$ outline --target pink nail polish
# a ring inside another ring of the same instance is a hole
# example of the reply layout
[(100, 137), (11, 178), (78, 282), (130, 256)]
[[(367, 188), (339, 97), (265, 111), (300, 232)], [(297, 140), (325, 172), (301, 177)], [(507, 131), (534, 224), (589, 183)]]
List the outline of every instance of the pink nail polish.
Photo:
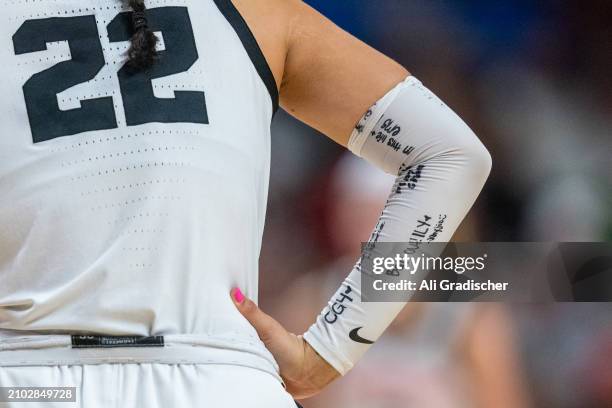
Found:
[(241, 304), (244, 300), (245, 297), (239, 288), (236, 288), (234, 292), (234, 299), (235, 299), (237, 303)]

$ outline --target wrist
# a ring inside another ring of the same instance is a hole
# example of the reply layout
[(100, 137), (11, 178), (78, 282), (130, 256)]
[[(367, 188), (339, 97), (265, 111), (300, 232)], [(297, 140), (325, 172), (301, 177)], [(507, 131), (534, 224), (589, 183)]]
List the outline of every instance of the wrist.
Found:
[(342, 375), (332, 367), (326, 360), (322, 358), (312, 346), (304, 340), (303, 336), (297, 336), (302, 345), (303, 355), (302, 369), (300, 371), (299, 378), (287, 378), (283, 377), (287, 385), (287, 389), (295, 398), (299, 399), (311, 397), (317, 394), (337, 378)]

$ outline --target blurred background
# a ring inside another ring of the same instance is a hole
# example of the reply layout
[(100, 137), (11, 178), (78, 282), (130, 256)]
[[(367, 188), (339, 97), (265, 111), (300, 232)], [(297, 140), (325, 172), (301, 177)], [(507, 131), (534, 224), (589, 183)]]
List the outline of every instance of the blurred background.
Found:
[[(608, 0), (502, 0), (493, 2), (481, 0), (306, 0), (313, 6), (346, 30), (400, 62), (466, 120), (493, 154), (494, 166), (488, 185), (454, 239), (460, 241), (612, 241), (612, 2)], [(356, 368), (319, 397), (304, 402), (305, 407), (395, 408), (406, 407), (441, 408), (483, 407), (612, 408), (612, 304), (599, 303), (531, 305), (455, 304), (411, 304)], [(297, 334), (307, 329), (359, 256), (360, 242), (367, 240), (390, 190), (393, 178), (351, 155), (321, 135), (280, 112), (273, 123), (272, 168), (267, 223), (261, 260), (260, 305)]]

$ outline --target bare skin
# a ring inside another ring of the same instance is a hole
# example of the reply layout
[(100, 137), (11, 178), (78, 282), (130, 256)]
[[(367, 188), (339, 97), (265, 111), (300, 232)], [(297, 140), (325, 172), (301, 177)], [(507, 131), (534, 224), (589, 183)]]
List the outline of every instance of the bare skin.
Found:
[(233, 0), (234, 3), (245, 19), (253, 32), (273, 72), (280, 91), (280, 103), (283, 108), (298, 119), (321, 132), (341, 145), (346, 146), (354, 125), (370, 106), (409, 75), (408, 71), (396, 62), (342, 30), (315, 10), (299, 0)]
[[(399, 64), (345, 32), (300, 0), (232, 0), (247, 22), (266, 58), (279, 88), (281, 106), (296, 118), (321, 132), (345, 148), (355, 124), (368, 108), (410, 74)], [(236, 307), (256, 329), (261, 339), (277, 360), (288, 391), (297, 399), (305, 398), (315, 395), (340, 375), (305, 342), (302, 337), (288, 332), (279, 323), (263, 312), (249, 298), (239, 303), (232, 295)]]
[(295, 399), (303, 399), (316, 395), (329, 384), (341, 375), (323, 359), (315, 351), (302, 337), (289, 332), (278, 322), (270, 316), (261, 311), (253, 301), (247, 298), (238, 303), (233, 289), (231, 295), (234, 303), (239, 311), (254, 327), (263, 343), (276, 359), (280, 369), (280, 374), (285, 384), (287, 390)]

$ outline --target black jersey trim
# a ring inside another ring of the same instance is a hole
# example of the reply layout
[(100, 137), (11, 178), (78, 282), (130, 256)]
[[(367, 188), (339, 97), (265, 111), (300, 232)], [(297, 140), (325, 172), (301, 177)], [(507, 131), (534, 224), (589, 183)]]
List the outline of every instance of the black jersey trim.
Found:
[(236, 32), (256, 69), (268, 90), (271, 98), (273, 111), (272, 116), (276, 113), (279, 107), (279, 93), (274, 76), (251, 30), (242, 16), (233, 4), (231, 0), (213, 0), (220, 11)]

